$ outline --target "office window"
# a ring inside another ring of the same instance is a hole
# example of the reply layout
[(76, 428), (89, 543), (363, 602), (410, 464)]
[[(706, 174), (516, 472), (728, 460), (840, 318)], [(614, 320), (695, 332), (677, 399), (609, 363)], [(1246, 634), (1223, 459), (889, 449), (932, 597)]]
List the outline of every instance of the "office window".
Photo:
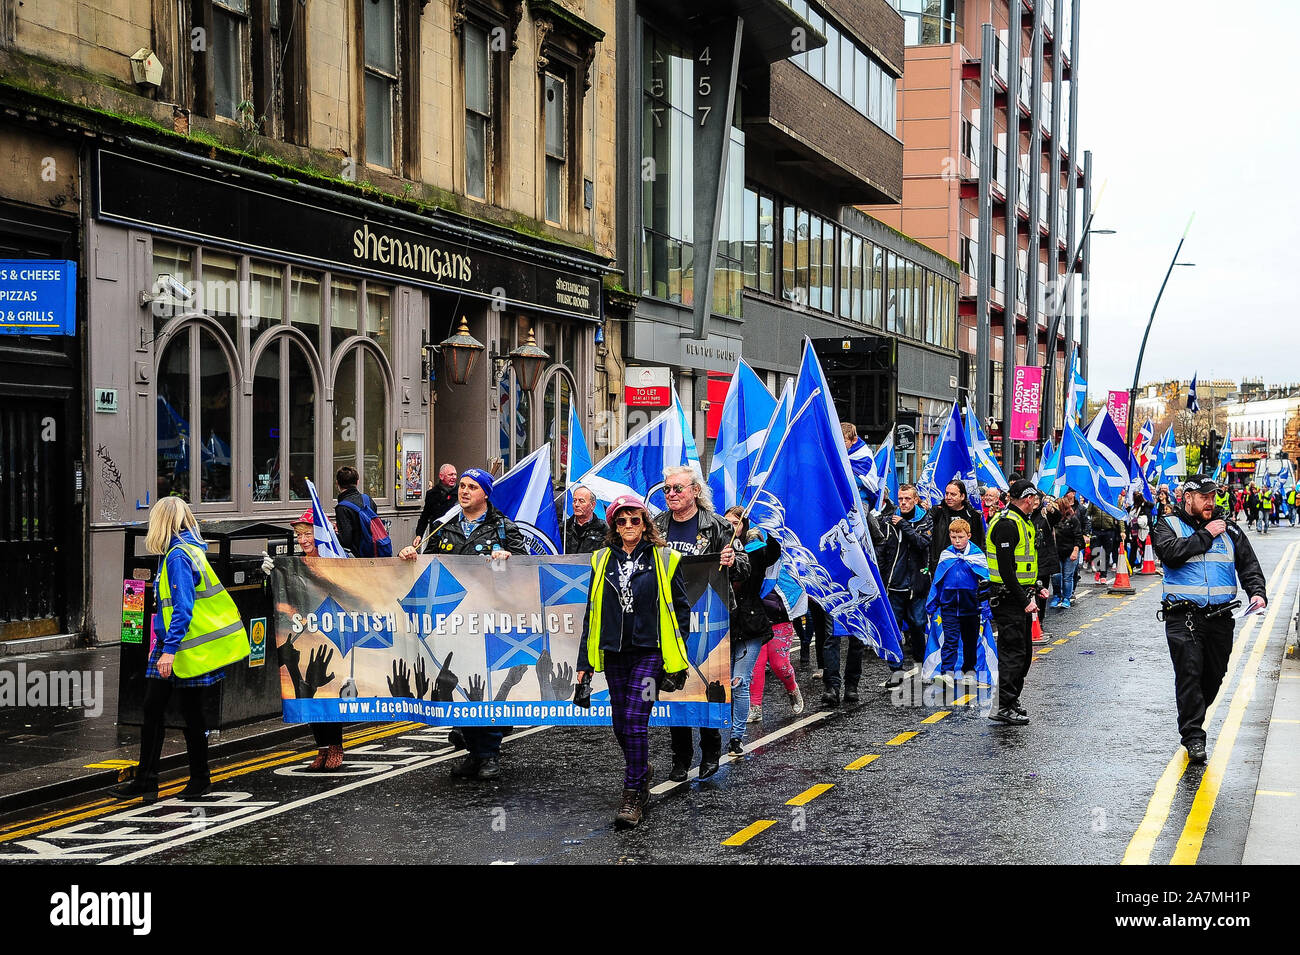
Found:
[(797, 301), (806, 307), (811, 304), (810, 282), (809, 281), (812, 243), (812, 220), (809, 212), (801, 209), (796, 212), (796, 277)]
[(855, 321), (861, 322), (864, 318), (863, 305), (864, 292), (866, 277), (866, 264), (864, 256), (864, 248), (866, 244), (863, 239), (857, 236), (852, 236), (852, 242), (851, 259), (852, 263), (851, 267), (853, 282), (850, 317)]
[(363, 11), (364, 54), (365, 146), (366, 163), (392, 169), (396, 150), (394, 116), (398, 90), (397, 15), (395, 0), (361, 0)]
[(852, 317), (852, 299), (853, 279), (852, 270), (853, 262), (852, 251), (853, 235), (846, 230), (840, 230), (839, 269), (838, 314), (841, 318), (848, 319)]
[(731, 126), (728, 163), (719, 231), (719, 241), (715, 262), (712, 310), (718, 314), (740, 317), (742, 312), (744, 273), (742, 261), (742, 238), (744, 234), (744, 134), (737, 126)]
[(822, 310), (834, 313), (835, 308), (834, 295), (835, 271), (835, 258), (837, 242), (838, 227), (830, 221), (823, 221), (822, 248), (821, 287)]
[(884, 325), (886, 331), (898, 333), (899, 329), (899, 299), (898, 258), (896, 254), (891, 251), (885, 250), (885, 272), (887, 276), (884, 293)]
[(775, 261), (776, 257), (775, 240), (775, 204), (773, 198), (766, 196), (759, 196), (759, 246), (758, 253), (759, 275), (759, 291), (771, 294), (775, 293)]
[(690, 54), (660, 35), (646, 29), (643, 60), (643, 104), (642, 122), (643, 156), (642, 219), (643, 223), (642, 294), (691, 306), (694, 300), (693, 245), (694, 62)]
[(465, 119), (465, 158), (466, 194), (475, 198), (489, 199), (489, 170), (492, 165), (492, 98), (491, 57), (488, 32), (476, 24), (466, 22), (463, 28)]
[(878, 329), (883, 327), (884, 307), (886, 288), (884, 249), (872, 243), (866, 243), (864, 258), (867, 264), (865, 316), (868, 325)]
[(822, 237), (823, 231), (823, 220), (817, 216), (811, 216), (807, 243), (809, 250), (809, 273), (810, 277), (807, 302), (810, 307), (819, 310), (824, 308), (822, 293), (822, 282), (821, 278), (823, 247)]
[(566, 180), (567, 170), (568, 113), (565, 80), (551, 73), (545, 73), (543, 85), (543, 121), (545, 140), (545, 217), (547, 221), (563, 226), (566, 221), (565, 213), (567, 198)]
[[(808, 50), (807, 58), (808, 62), (807, 71), (819, 82), (824, 83), (825, 73), (825, 46)], [(812, 27), (819, 33), (825, 33), (826, 27), (824, 17), (814, 9), (810, 7), (807, 18)]]
[(798, 243), (796, 217), (796, 209), (788, 203), (782, 206), (782, 296), (787, 301), (794, 301), (795, 291), (797, 284), (796, 264), (798, 253)]

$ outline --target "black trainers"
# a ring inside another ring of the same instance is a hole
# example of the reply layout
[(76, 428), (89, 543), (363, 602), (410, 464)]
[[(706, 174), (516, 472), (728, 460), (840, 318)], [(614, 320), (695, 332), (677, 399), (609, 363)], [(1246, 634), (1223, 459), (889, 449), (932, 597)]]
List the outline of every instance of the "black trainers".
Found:
[(729, 742), (727, 750), (728, 754), (737, 757), (743, 756), (744, 751), (743, 746), (740, 740), (734, 737), (732, 737)]
[(1189, 763), (1202, 764), (1206, 762), (1207, 758), (1206, 744), (1203, 740), (1195, 739), (1186, 744)]
[(477, 778), (481, 780), (493, 779), (499, 776), (501, 772), (498, 759), (494, 756), (490, 756), (481, 760), (477, 773)]
[(891, 671), (890, 675), (886, 683), (886, 688), (894, 688), (900, 686), (904, 679), (904, 671), (901, 669)]
[(855, 704), (859, 702), (859, 694), (858, 689), (855, 685), (854, 687), (848, 687), (844, 690), (843, 701), (844, 704)]
[(822, 698), (822, 704), (828, 707), (838, 707), (840, 703), (838, 688), (830, 687), (824, 691)]
[(479, 757), (472, 755), (467, 755), (457, 762), (456, 766), (452, 771), (452, 775), (458, 778), (467, 779), (471, 779), (478, 778), (481, 764)]
[(117, 799), (131, 799), (137, 797), (142, 797), (144, 803), (156, 803), (158, 799), (158, 785), (157, 778), (147, 779), (136, 777), (125, 784), (114, 788), (108, 792), (111, 797)]
[(704, 756), (701, 761), (699, 771), (699, 779), (703, 780), (711, 777), (719, 770), (719, 760), (718, 756)]
[(1011, 704), (1010, 709), (1014, 710), (1018, 714), (1027, 718), (1029, 712), (1021, 705), (1019, 701), (1014, 702), (1016, 703)]
[(1010, 725), (1027, 725), (1029, 721), (1028, 717), (1020, 714), (1010, 707), (1004, 707), (989, 716), (989, 719)]
[(673, 782), (682, 782), (686, 780), (689, 772), (689, 763), (681, 760), (674, 756), (669, 776), (669, 780)]

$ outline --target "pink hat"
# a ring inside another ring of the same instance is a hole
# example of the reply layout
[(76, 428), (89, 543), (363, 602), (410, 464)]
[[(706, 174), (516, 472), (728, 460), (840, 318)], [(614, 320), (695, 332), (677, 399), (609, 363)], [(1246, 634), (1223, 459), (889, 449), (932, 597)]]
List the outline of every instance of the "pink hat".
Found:
[(617, 512), (622, 509), (633, 508), (647, 510), (644, 500), (631, 493), (618, 495), (606, 510), (606, 519), (610, 526), (614, 526), (614, 519)]
[(300, 518), (291, 522), (291, 526), (295, 526), (301, 524), (314, 525), (314, 519), (313, 510), (309, 508)]

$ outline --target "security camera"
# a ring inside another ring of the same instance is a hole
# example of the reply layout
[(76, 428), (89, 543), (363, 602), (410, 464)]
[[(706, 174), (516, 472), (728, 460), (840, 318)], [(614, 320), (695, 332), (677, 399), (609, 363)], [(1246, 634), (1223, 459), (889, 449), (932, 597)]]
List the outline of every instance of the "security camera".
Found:
[(155, 287), (166, 291), (174, 299), (183, 304), (190, 304), (194, 298), (194, 291), (170, 274), (158, 276)]

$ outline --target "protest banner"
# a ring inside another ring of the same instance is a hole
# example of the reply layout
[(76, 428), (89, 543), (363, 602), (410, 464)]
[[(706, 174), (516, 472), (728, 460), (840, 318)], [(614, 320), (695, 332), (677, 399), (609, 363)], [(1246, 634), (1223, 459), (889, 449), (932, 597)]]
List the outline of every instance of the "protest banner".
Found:
[[(583, 634), (591, 567), (589, 556), (513, 558), (492, 562), (475, 556), (420, 557), (415, 560), (277, 557), (271, 580), (276, 604), (275, 625), (284, 714), (286, 722), (407, 721), (459, 726), (608, 725), (612, 716), (603, 674), (595, 674), (590, 710), (572, 704), (578, 644)], [(651, 714), (650, 725), (728, 726), (730, 718), (729, 580), (715, 556), (682, 558), (679, 569), (691, 607), (691, 631), (686, 640), (691, 667), (683, 690), (661, 696)]]

